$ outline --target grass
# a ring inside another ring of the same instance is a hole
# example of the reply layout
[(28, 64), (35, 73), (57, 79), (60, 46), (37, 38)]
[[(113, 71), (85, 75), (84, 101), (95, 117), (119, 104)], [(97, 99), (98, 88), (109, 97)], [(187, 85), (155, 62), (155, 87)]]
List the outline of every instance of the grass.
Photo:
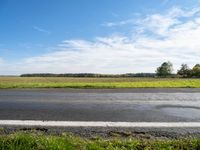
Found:
[(9, 88), (200, 88), (200, 79), (186, 79), (164, 78), (113, 78), (74, 78), (54, 77), (0, 77), (0, 88), (4, 89)]
[(166, 150), (181, 150), (185, 149), (190, 150), (196, 150), (200, 149), (200, 139), (187, 139), (165, 140), (147, 140), (126, 138), (126, 139), (119, 138), (111, 139), (107, 139), (97, 138), (89, 139), (77, 137), (70, 134), (64, 134), (60, 136), (55, 136), (38, 134), (30, 133), (13, 133), (15, 134), (5, 135), (1, 135), (0, 138), (0, 149), (3, 150), (59, 150), (105, 150), (103, 149), (110, 150), (144, 150), (142, 149), (149, 150), (161, 150), (159, 149)]

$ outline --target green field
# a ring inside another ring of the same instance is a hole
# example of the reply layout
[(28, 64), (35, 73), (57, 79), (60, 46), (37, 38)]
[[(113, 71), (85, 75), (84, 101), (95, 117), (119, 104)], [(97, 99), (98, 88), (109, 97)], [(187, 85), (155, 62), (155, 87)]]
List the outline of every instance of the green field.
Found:
[(105, 150), (103, 149), (112, 150), (141, 150), (145, 149), (152, 150), (181, 150), (185, 149), (190, 150), (196, 150), (200, 149), (200, 139), (187, 139), (165, 140), (150, 140), (144, 139), (122, 138), (107, 139), (97, 138), (89, 139), (77, 137), (69, 134), (64, 134), (60, 136), (53, 136), (40, 134), (28, 133), (14, 133), (16, 134), (5, 135), (1, 135), (0, 138), (0, 149), (5, 150)]
[(200, 79), (189, 79), (167, 78), (77, 78), (57, 77), (0, 77), (0, 88), (53, 88), (200, 88)]

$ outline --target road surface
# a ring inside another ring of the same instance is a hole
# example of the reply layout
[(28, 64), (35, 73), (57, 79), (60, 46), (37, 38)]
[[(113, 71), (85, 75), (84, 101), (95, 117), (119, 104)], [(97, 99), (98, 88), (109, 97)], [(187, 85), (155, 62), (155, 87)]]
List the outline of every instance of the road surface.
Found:
[(195, 137), (200, 137), (200, 89), (180, 89), (176, 88), (172, 89), (153, 89), (150, 88), (146, 89), (14, 89), (0, 90), (0, 126), (2, 135), (23, 130), (28, 131), (32, 129), (51, 134), (59, 134), (65, 132), (71, 132), (83, 136), (92, 137), (96, 136), (109, 137), (115, 135), (125, 136), (130, 135), (137, 138), (162, 138)]
[(60, 121), (100, 121), (123, 122), (200, 122), (200, 89), (106, 89), (41, 89), (10, 89), (8, 90), (0, 90), (0, 120), (37, 120)]

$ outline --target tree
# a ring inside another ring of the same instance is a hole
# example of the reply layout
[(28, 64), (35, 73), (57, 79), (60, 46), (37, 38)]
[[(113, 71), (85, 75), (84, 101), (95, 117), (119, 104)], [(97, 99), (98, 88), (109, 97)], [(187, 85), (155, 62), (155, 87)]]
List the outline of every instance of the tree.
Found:
[(182, 64), (180, 70), (177, 71), (177, 74), (183, 77), (191, 77), (192, 75), (192, 71), (188, 66), (187, 64)]
[(158, 76), (162, 77), (166, 77), (172, 74), (173, 68), (173, 67), (172, 63), (168, 61), (169, 62), (164, 62), (161, 66), (157, 68), (156, 72)]
[(194, 77), (200, 77), (200, 64), (197, 64), (193, 67), (192, 72)]

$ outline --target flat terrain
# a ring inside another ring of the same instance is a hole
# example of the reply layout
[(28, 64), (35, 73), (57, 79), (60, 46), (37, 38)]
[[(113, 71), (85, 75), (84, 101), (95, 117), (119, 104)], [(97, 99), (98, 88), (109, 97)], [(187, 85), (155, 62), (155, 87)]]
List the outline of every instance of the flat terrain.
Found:
[(200, 79), (188, 79), (168, 78), (76, 78), (56, 77), (57, 78), (51, 77), (0, 77), (0, 87), (1, 89), (12, 88), (200, 88)]

